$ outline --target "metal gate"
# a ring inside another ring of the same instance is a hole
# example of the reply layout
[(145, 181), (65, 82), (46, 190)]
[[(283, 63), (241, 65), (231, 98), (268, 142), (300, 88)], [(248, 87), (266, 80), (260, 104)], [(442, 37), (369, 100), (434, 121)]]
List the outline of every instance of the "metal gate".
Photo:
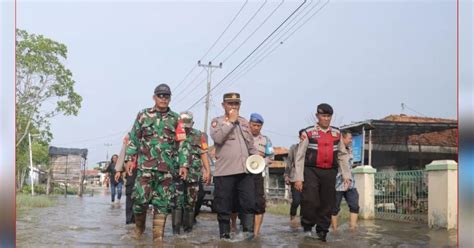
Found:
[(428, 204), (428, 190), (427, 175), (424, 170), (414, 170), (410, 171), (382, 171), (375, 174), (375, 218), (405, 221), (427, 222)]

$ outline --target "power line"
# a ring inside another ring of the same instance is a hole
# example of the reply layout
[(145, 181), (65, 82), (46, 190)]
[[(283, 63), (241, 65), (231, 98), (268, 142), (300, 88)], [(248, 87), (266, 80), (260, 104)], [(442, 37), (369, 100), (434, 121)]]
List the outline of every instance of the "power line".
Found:
[(216, 58), (220, 56), (227, 48), (240, 34), (248, 25), (256, 16), (266, 4), (267, 2), (267, 0), (265, 0), (261, 6), (259, 8), (253, 15), (239, 31), (227, 44), (211, 61), (216, 60)]
[[(271, 38), (264, 48), (256, 53), (255, 56), (245, 63), (244, 67), (231, 79), (229, 79), (230, 83), (229, 86), (234, 82), (236, 78), (240, 79), (244, 75), (250, 71), (266, 57), (270, 55), (276, 48), (276, 47), (272, 49), (269, 53), (266, 53), (275, 43), (297, 24), (309, 13), (319, 4), (320, 0), (309, 10), (306, 13), (304, 11), (312, 4), (312, 0), (311, 0), (309, 4), (304, 7), (299, 13), (295, 15), (293, 19), (284, 26), (276, 35)], [(296, 19), (303, 13), (305, 13), (300, 19)], [(298, 20), (289, 28), (288, 27), (296, 20)], [(286, 31), (282, 33), (285, 29)]]
[[(330, 0), (328, 0), (319, 8), (303, 23), (294, 30), (286, 37), (277, 44), (279, 45), (274, 46), (274, 48), (268, 52), (266, 54), (262, 53), (260, 57), (253, 61), (248, 63), (241, 71), (238, 75), (234, 77), (234, 78), (229, 85), (230, 86), (233, 82), (237, 81), (246, 74), (254, 68), (259, 64), (266, 58), (272, 54), (275, 50), (287, 40), (298, 30), (304, 25), (322, 9), (328, 4)], [(316, 5), (308, 11), (307, 14), (313, 9), (318, 5)], [(251, 64), (251, 63), (257, 61), (257, 62), (252, 65)], [(283, 35), (287, 33), (286, 31), (282, 36), (283, 38)], [(302, 18), (304, 18), (305, 14)], [(291, 30), (291, 28), (287, 30)], [(268, 49), (264, 50), (268, 51)], [(294, 27), (295, 25), (291, 26)]]
[[(247, 0), (246, 0), (239, 10), (236, 14), (231, 21), (224, 30), (219, 36), (216, 40), (201, 58), (201, 60), (203, 60), (205, 56), (209, 55), (208, 54), (214, 47), (222, 37), (224, 34), (234, 22), (240, 14), (249, 1)], [(175, 88), (175, 91), (181, 85), (194, 70), (197, 66), (196, 63), (192, 68)]]
[[(210, 90), (212, 91), (217, 87), (224, 82), (225, 79), (229, 76), (237, 69), (251, 56), (268, 40), (271, 36), (281, 28), (281, 26), (285, 24), (301, 7), (305, 4), (307, 0), (304, 0), (303, 3), (298, 6), (282, 23), (269, 35), (249, 54), (230, 72), (218, 83)], [(188, 109), (188, 110), (194, 107), (197, 103), (203, 99), (206, 95), (204, 95), (199, 99), (192, 105)]]
[(247, 63), (249, 63), (251, 61), (257, 56), (263, 52), (261, 51), (265, 50), (266, 51), (267, 51), (267, 47), (272, 46), (268, 44), (272, 44), (276, 37), (278, 37), (281, 32), (283, 31), (301, 14), (312, 4), (312, 0), (310, 0), (308, 5), (304, 6), (293, 18), (294, 19), (289, 20), (289, 22), (284, 25), (282, 29), (278, 30), (274, 36), (270, 38), (270, 40), (262, 47), (263, 50), (260, 50), (255, 54), (253, 58), (246, 62)]
[(235, 54), (235, 52), (239, 50), (256, 32), (260, 29), (273, 14), (281, 7), (284, 2), (284, 0), (282, 0), (278, 6), (271, 12), (257, 28), (241, 43), (234, 51), (223, 60), (223, 62), (226, 62), (231, 56)]

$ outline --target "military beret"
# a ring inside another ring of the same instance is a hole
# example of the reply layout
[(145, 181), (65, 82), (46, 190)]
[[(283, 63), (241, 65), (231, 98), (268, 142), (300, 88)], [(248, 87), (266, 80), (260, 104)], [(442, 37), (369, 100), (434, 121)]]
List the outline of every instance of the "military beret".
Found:
[(223, 101), (226, 102), (241, 102), (240, 98), (240, 94), (239, 93), (235, 93), (231, 92), (232, 93), (225, 93), (223, 97)]
[(322, 103), (317, 106), (317, 113), (322, 114), (327, 114), (332, 115), (333, 113), (333, 109), (329, 104), (325, 103)]
[(252, 113), (250, 117), (250, 122), (260, 123), (262, 124), (264, 123), (264, 119), (263, 118), (260, 114), (256, 113)]
[(159, 85), (155, 88), (154, 93), (156, 95), (162, 94), (166, 94), (171, 95), (171, 91), (169, 86), (166, 84), (161, 84)]

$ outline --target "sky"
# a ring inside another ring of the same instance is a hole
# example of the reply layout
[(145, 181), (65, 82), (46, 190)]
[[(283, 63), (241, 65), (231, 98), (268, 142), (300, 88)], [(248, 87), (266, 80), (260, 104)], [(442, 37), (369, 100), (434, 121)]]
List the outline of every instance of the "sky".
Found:
[[(154, 88), (161, 83), (169, 84), (172, 91), (171, 109), (177, 112), (189, 109), (195, 114), (195, 128), (202, 129), (204, 125), (204, 100), (198, 101), (206, 92), (206, 73), (196, 66), (198, 60), (216, 65), (223, 61), (223, 66), (212, 73), (212, 86), (219, 84), (211, 93), (211, 106), (209, 114), (211, 119), (224, 113), (221, 105), (223, 92), (239, 92), (242, 98), (241, 115), (247, 118), (254, 112), (260, 113), (266, 120), (262, 132), (270, 137), (274, 145), (288, 147), (297, 141), (297, 130), (312, 124), (311, 120), (319, 103), (326, 102), (334, 107), (333, 125), (338, 126), (369, 119), (379, 119), (392, 114), (402, 114), (457, 119), (456, 54), (456, 6), (454, 1), (307, 1), (283, 26), (252, 55), (277, 48), (257, 64), (253, 66), (254, 56), (248, 58), (250, 71), (244, 70), (245, 63), (229, 74), (304, 1), (272, 1), (250, 1), (242, 8), (246, 1), (190, 1), (184, 2), (144, 1), (60, 2), (18, 1), (17, 6), (17, 27), (32, 33), (41, 34), (68, 46), (68, 57), (64, 64), (72, 71), (76, 90), (84, 99), (78, 116), (58, 116), (51, 119), (53, 138), (51, 146), (89, 149), (88, 163), (89, 167), (119, 152), (122, 138), (132, 125), (138, 111), (153, 105), (152, 97)], [(460, 76), (472, 82), (472, 70), (461, 70)], [(462, 68), (472, 68), (472, 60), (468, 58)], [(276, 10), (254, 34), (250, 35), (276, 8)], [(242, 10), (233, 23), (228, 26), (241, 8)], [(248, 40), (234, 53), (233, 52), (249, 36)], [(468, 54), (472, 54), (472, 47), (467, 47)], [(265, 47), (274, 41), (274, 47)], [(254, 14), (254, 18), (242, 29)], [(472, 25), (463, 28), (472, 29)]]

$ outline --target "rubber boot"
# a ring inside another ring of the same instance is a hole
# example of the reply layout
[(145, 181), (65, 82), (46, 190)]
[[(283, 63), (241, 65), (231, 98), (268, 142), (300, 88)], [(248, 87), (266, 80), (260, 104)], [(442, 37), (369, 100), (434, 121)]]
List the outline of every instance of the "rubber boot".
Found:
[(191, 209), (185, 209), (183, 215), (183, 231), (187, 233), (192, 231), (194, 222), (194, 211)]
[(180, 230), (182, 225), (183, 213), (182, 209), (180, 208), (176, 208), (172, 209), (172, 224), (173, 234), (180, 234)]
[(245, 238), (249, 239), (253, 239), (254, 237), (254, 225), (255, 215), (253, 214), (242, 214), (242, 220), (241, 218), (242, 224), (242, 229), (244, 233), (247, 237)]
[(166, 215), (164, 214), (155, 212), (153, 216), (153, 241), (155, 242), (159, 242), (163, 241), (164, 236), (164, 232), (166, 221)]
[(227, 222), (227, 223), (220, 221), (219, 222), (219, 228), (220, 238), (223, 239), (230, 239), (230, 223)]
[(135, 238), (139, 239), (141, 237), (145, 230), (146, 214), (146, 209), (144, 212), (139, 214), (135, 214)]

